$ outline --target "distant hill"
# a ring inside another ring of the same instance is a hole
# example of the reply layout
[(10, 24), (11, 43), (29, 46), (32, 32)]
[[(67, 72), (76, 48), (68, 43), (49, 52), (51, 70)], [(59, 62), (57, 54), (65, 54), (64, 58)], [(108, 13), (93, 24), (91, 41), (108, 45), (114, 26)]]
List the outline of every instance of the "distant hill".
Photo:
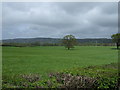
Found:
[(62, 39), (50, 38), (20, 38), (18, 39), (10, 39), (2, 40), (3, 43), (33, 43), (37, 42), (44, 43), (60, 43), (60, 40)]
[[(61, 43), (61, 39), (59, 38), (19, 38), (17, 39), (10, 39), (2, 40), (3, 43), (31, 43), (40, 42), (41, 44), (46, 43)], [(111, 39), (103, 38), (99, 38), (95, 39), (97, 38), (91, 38), (93, 39), (89, 38), (87, 39), (77, 39), (78, 43), (112, 43), (112, 40)]]
[(113, 43), (112, 40), (113, 39), (101, 38), (96, 38), (98, 39), (94, 38), (96, 39), (78, 39), (76, 40), (80, 43)]

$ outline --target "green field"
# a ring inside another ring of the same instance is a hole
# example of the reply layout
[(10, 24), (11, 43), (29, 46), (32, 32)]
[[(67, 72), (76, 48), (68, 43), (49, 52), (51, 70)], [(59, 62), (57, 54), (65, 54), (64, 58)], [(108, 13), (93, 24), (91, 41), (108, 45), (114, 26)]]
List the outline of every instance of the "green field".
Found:
[[(78, 76), (81, 77), (81, 75), (86, 76), (88, 77), (88, 81), (89, 83), (89, 78), (90, 76), (94, 81), (94, 78), (97, 78), (97, 84), (93, 83), (90, 82), (91, 86), (90, 87), (94, 86), (94, 84), (98, 88), (112, 88), (116, 87), (117, 83), (118, 73), (117, 65), (118, 59), (118, 51), (116, 47), (108, 46), (77, 46), (73, 49), (69, 50), (66, 49), (62, 46), (40, 46), (38, 47), (3, 47), (2, 50), (2, 74), (3, 84), (3, 88), (20, 88), (31, 87), (29, 88), (43, 87), (47, 88), (51, 87), (55, 88), (60, 86), (64, 86), (64, 82), (66, 82), (67, 81), (56, 82), (57, 78), (59, 77), (59, 80), (62, 80), (61, 76), (62, 74), (66, 78), (69, 74), (73, 75), (69, 78), (68, 82), (71, 82), (72, 86), (72, 87), (79, 87), (80, 85), (79, 84), (75, 85), (74, 85), (76, 81), (69, 81), (72, 77), (76, 78), (78, 77), (74, 75), (80, 75)], [(58, 72), (60, 74), (54, 74), (58, 76), (56, 77), (51, 78), (49, 77), (50, 73), (56, 73)], [(89, 87), (88, 83), (84, 84), (84, 82), (81, 82), (84, 86), (81, 87)], [(30, 80), (35, 80), (34, 82), (28, 81)], [(40, 81), (38, 77), (42, 78), (40, 79)], [(65, 76), (63, 73), (66, 73)], [(37, 80), (35, 79), (37, 76)], [(78, 83), (82, 80), (78, 81)], [(103, 80), (102, 82), (100, 81)], [(67, 86), (70, 87), (71, 87), (71, 86)]]
[(77, 67), (84, 67), (92, 65), (98, 65), (107, 64), (115, 62), (117, 62), (118, 58), (118, 50), (114, 49), (116, 47), (104, 46), (80, 46), (73, 48), (75, 49), (68, 50), (61, 46), (51, 47), (53, 46), (48, 47), (50, 46), (42, 47), (43, 46), (39, 47), (3, 47), (3, 52), (2, 50), (3, 58), (2, 56), (3, 64), (2, 62), (3, 68), (3, 77), (9, 77), (14, 75), (23, 74), (33, 73), (37, 73), (41, 75), (45, 75), (50, 72), (60, 71), (61, 70)]

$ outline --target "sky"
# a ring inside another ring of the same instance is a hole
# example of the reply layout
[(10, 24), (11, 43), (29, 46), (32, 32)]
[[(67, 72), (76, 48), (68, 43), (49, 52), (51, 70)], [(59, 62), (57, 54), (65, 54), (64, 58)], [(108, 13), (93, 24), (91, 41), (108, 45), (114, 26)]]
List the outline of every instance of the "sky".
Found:
[(30, 2), (6, 2), (2, 3), (2, 39), (6, 39), (23, 38), (35, 38), (39, 37), (54, 38), (62, 38), (66, 35), (70, 34), (76, 36), (74, 37), (82, 39), (85, 38), (110, 38), (112, 34), (114, 34), (118, 32), (118, 3), (116, 2), (34, 2), (36, 3)]

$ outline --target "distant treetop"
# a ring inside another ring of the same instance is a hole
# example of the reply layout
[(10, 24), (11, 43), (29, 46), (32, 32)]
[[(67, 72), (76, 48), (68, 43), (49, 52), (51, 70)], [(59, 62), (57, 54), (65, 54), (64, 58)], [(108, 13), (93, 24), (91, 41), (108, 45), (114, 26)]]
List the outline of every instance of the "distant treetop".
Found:
[(118, 34), (113, 34), (111, 37), (114, 43), (115, 41), (117, 48), (118, 49), (119, 49), (120, 43), (120, 33), (116, 33)]
[(63, 40), (62, 40), (65, 47), (66, 49), (67, 47), (69, 51), (70, 48), (74, 48), (75, 43), (76, 45), (76, 40), (75, 36), (71, 35), (67, 35), (63, 37)]

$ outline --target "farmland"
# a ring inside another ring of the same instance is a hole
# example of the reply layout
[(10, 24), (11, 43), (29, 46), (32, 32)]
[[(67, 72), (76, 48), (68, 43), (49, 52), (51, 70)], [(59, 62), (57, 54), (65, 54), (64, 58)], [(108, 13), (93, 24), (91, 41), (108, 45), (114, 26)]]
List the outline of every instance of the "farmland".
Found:
[(66, 49), (62, 46), (42, 46), (38, 47), (3, 47), (2, 55), (3, 75), (3, 81), (11, 80), (12, 77), (17, 75), (24, 74), (28, 74), (32, 73), (33, 74), (37, 74), (42, 75), (43, 78), (47, 78), (48, 73), (61, 71), (64, 70), (68, 69), (77, 68), (79, 67), (82, 68), (90, 66), (95, 66), (95, 65), (99, 66), (101, 65), (113, 63), (117, 63), (118, 59), (118, 50), (114, 49), (116, 48), (112, 46), (77, 46), (73, 49), (69, 50)]

